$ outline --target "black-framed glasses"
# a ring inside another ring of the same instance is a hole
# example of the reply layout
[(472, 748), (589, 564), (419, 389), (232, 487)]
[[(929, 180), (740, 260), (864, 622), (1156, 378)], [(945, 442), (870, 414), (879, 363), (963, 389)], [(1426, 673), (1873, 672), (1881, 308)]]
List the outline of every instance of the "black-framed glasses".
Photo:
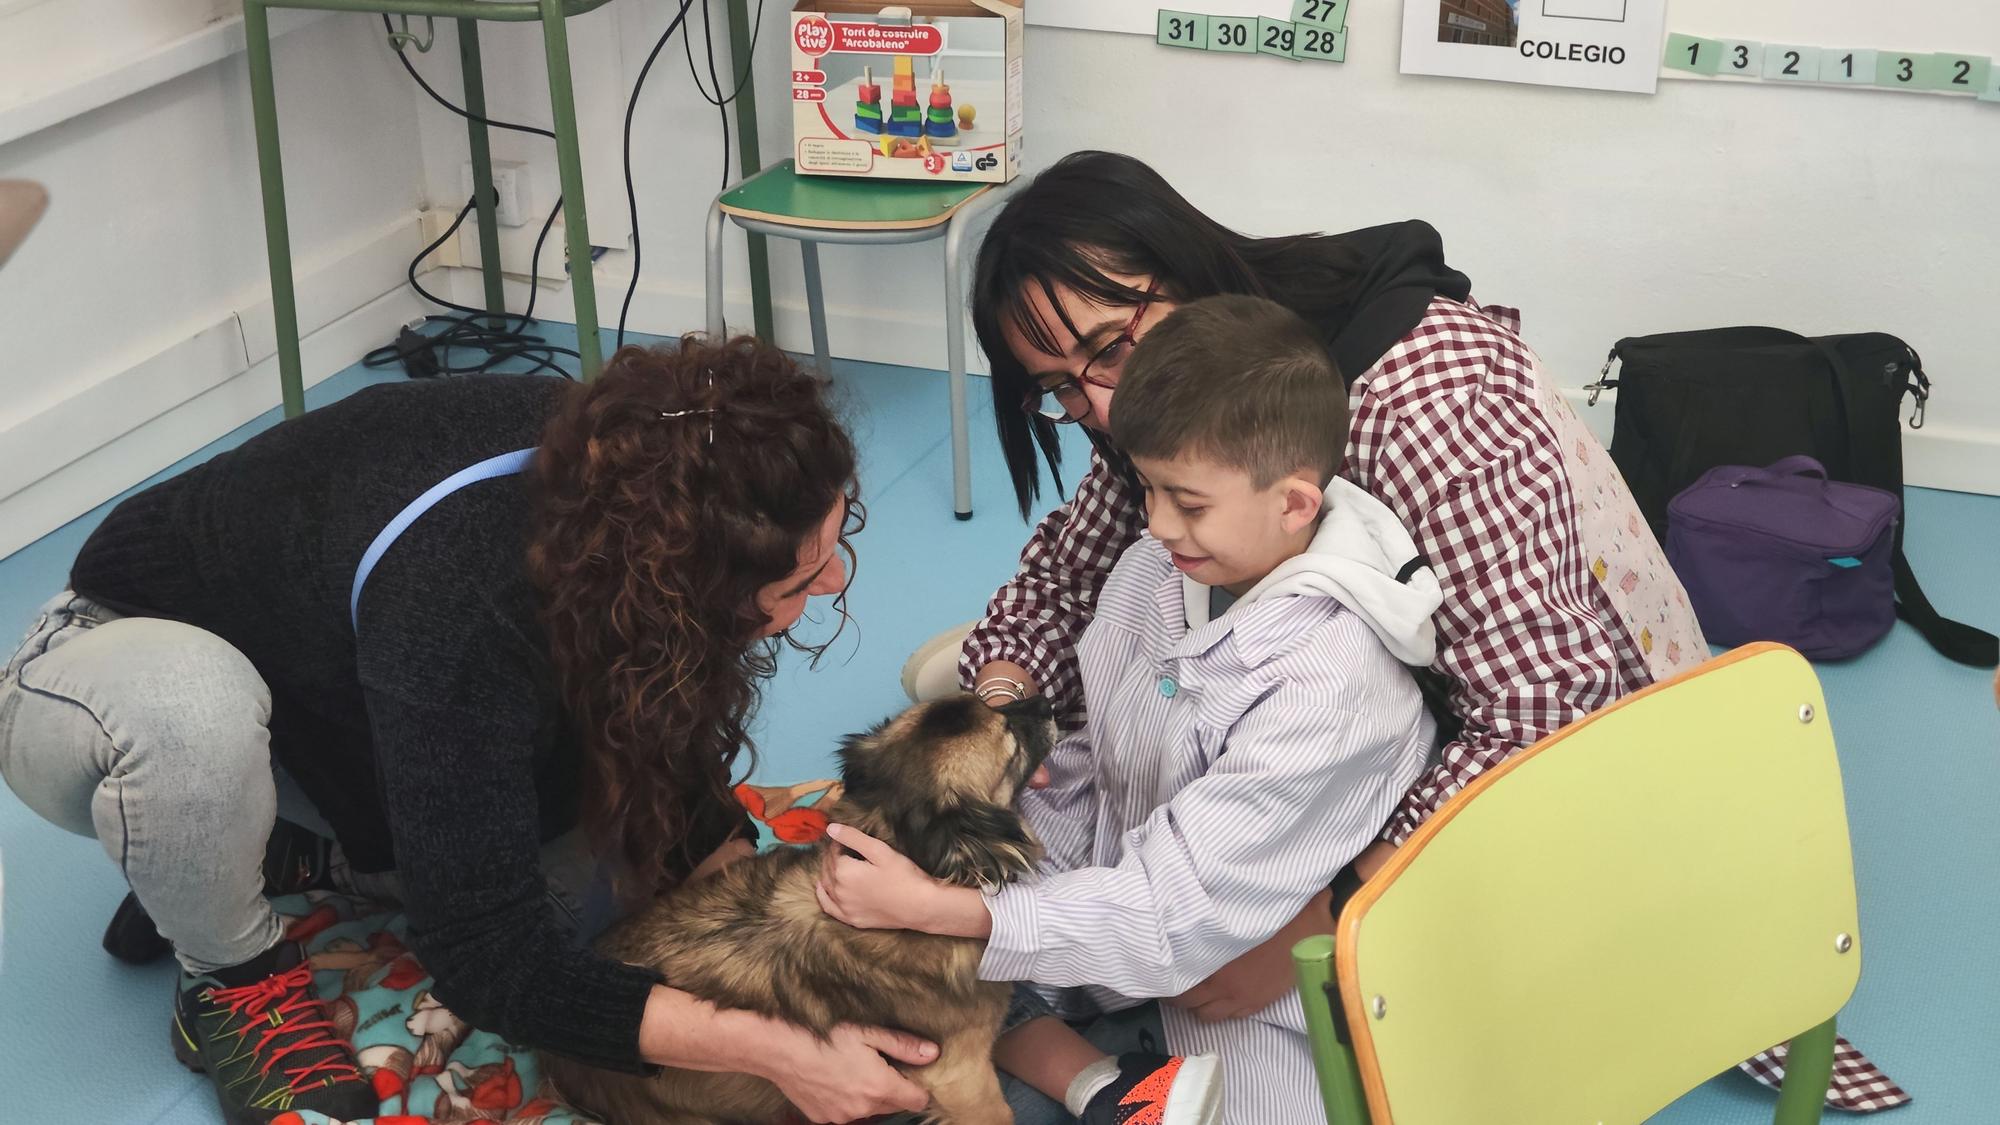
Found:
[(1032, 383), (1024, 392), (1022, 406), (1024, 412), (1061, 424), (1077, 423), (1091, 411), (1084, 384), (1115, 391), (1124, 364), (1136, 342), (1137, 329), (1155, 296), (1155, 286), (1149, 286), (1135, 309), (1133, 316), (1120, 333), (1095, 352), (1076, 377), (1065, 374), (1042, 377), (1056, 381)]

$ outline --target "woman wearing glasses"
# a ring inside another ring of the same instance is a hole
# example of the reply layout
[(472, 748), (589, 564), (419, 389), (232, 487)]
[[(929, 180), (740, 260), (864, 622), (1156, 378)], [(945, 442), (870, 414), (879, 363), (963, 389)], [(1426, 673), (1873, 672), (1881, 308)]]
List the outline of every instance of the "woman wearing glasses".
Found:
[[(1395, 510), (1443, 583), (1445, 602), (1435, 619), (1441, 655), (1421, 673), (1448, 735), (1437, 762), (1407, 795), (1376, 845), (1354, 865), (1365, 878), (1443, 802), (1481, 772), (1559, 727), (1708, 655), (1681, 589), (1603, 449), (1568, 408), (1522, 338), (1514, 310), (1472, 304), (1468, 279), (1446, 265), (1437, 231), (1415, 220), (1338, 235), (1242, 236), (1207, 218), (1146, 165), (1128, 156), (1085, 151), (1065, 158), (1016, 195), (997, 217), (977, 259), (973, 318), (992, 367), (998, 434), (1024, 516), (1040, 491), (1038, 455), (1058, 471), (1057, 426), (1082, 425), (1094, 452), (1073, 497), (1034, 529), (1014, 578), (998, 590), (977, 624), (932, 641), (906, 667), (905, 686), (916, 696), (969, 687), (994, 704), (1037, 692), (1050, 697), (1067, 731), (1081, 726), (1081, 693), (1073, 651), (1108, 571), (1146, 523), (1131, 467), (1106, 434), (1122, 367), (1134, 344), (1181, 303), (1221, 293), (1274, 298), (1319, 328), (1350, 392), (1352, 423), (1344, 475)], [(1292, 989), (1289, 947), (1306, 934), (1331, 931), (1330, 891), (1272, 940), (1174, 1001), (1216, 1020), (1259, 1012)]]

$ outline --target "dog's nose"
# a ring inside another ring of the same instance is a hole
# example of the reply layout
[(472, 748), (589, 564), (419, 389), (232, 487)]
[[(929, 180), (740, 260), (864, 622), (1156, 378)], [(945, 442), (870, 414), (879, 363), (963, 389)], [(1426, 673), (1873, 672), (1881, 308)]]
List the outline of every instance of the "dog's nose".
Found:
[(1046, 721), (1053, 717), (1053, 706), (1045, 695), (1035, 695), (1006, 704), (999, 710), (1010, 719), (1023, 719), (1031, 721)]

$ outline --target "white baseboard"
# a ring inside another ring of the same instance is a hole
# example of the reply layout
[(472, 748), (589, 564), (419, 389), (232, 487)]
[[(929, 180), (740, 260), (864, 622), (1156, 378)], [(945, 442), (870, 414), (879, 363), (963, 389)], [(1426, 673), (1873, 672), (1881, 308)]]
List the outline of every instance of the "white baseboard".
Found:
[[(830, 351), (839, 358), (941, 371), (947, 363), (941, 294), (934, 306), (886, 316), (881, 308), (829, 304), (827, 314)], [(705, 328), (706, 293), (698, 283), (644, 278), (632, 301), (627, 331), (671, 337)], [(594, 275), (601, 326), (614, 331), (630, 275), (625, 268), (628, 255), (613, 251), (599, 261)], [(794, 298), (781, 290), (773, 306), (777, 342), (789, 351), (809, 354), (812, 350), (809, 318), (802, 292)], [(453, 301), (475, 305), (481, 303), (481, 282), (478, 270), (465, 267), (427, 276), (426, 286), (449, 286)], [(537, 314), (551, 320), (574, 323), (574, 305), (568, 284), (555, 288), (545, 283), (537, 302)], [(753, 318), (748, 287), (725, 291), (725, 323), (732, 332), (749, 332)], [(984, 375), (988, 370), (967, 316), (965, 331), (968, 374)], [(527, 299), (525, 279), (510, 272), (506, 286), (508, 308), (519, 310)], [(560, 268), (560, 249), (545, 251), (543, 275)]]
[[(216, 319), (147, 354), (110, 360), (102, 374), (71, 380), (67, 396), (22, 406), (0, 415), (0, 557), (4, 557), (280, 403), (275, 332), (267, 286), (218, 303)], [(304, 379), (309, 387), (349, 365), (369, 349), (393, 338), (398, 326), (421, 313), (419, 302), (401, 285), (401, 269), (422, 245), (415, 215), (296, 265)]]
[(1928, 424), (1921, 430), (1904, 429), (1905, 480), (1908, 485), (1970, 493), (2000, 496), (2000, 431), (1953, 427)]
[[(1903, 428), (1904, 478), (1908, 486), (2000, 496), (2000, 430), (1954, 427), (1930, 423), (1921, 429)], [(1608, 448), (1617, 396), (1615, 390), (1605, 393), (1594, 408), (1587, 405), (1589, 393), (1581, 388), (1566, 388), (1562, 392), (1585, 422)]]

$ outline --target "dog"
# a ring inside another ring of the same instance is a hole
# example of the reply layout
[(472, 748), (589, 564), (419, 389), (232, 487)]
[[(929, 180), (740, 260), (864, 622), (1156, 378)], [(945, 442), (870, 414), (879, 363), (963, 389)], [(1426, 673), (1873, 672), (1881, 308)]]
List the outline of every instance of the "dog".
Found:
[[(596, 946), (606, 956), (657, 970), (669, 984), (717, 1005), (785, 1020), (824, 1037), (839, 1024), (896, 1027), (937, 1043), (940, 1055), (928, 1066), (898, 1068), (932, 1097), (925, 1120), (936, 1125), (1011, 1125), (990, 1053), (1009, 1001), (1011, 985), (977, 979), (983, 942), (903, 931), (857, 930), (823, 914), (814, 892), (823, 857), (819, 849), (784, 849), (737, 861), (716, 876), (679, 887), (609, 930)], [(1049, 703), (1041, 697), (992, 708), (969, 694), (922, 703), (865, 733), (846, 738), (839, 752), (844, 793), (829, 815), (891, 845), (936, 879), (969, 887), (1001, 885), (1031, 870), (1041, 851), (1014, 804), (1052, 747), (1056, 733)], [(776, 1086), (756, 1076), (667, 1069), (651, 1077), (614, 1073), (545, 1054), (542, 1065), (564, 1100), (615, 1125), (763, 1125), (784, 1120), (792, 1109)]]

